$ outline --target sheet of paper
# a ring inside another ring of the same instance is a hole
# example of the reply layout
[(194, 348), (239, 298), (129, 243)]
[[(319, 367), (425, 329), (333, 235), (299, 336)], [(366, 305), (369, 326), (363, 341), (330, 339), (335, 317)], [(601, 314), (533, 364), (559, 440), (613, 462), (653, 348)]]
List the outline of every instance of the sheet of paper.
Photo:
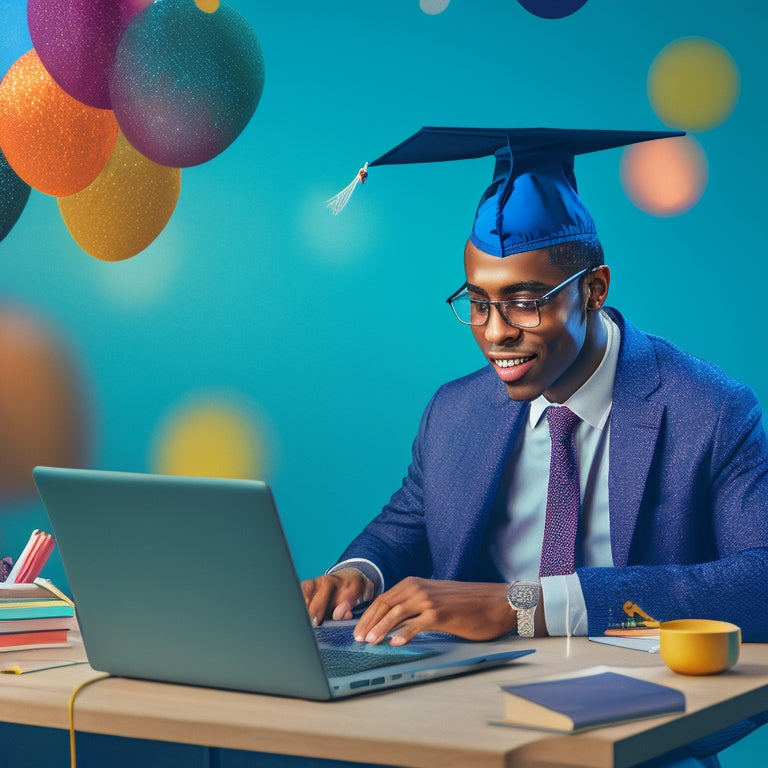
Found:
[(658, 653), (660, 648), (659, 640), (658, 636), (623, 637), (613, 636), (590, 636), (589, 640), (595, 642), (652, 653)]

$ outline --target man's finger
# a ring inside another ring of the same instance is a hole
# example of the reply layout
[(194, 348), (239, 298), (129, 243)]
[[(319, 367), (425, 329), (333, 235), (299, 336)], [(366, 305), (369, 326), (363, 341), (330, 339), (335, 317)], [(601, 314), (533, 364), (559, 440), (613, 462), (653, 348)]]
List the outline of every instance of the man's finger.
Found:
[(308, 605), (308, 611), (313, 624), (316, 626), (322, 623), (327, 616), (329, 608), (329, 604), (332, 598), (335, 587), (333, 582), (325, 578), (315, 579), (316, 587)]
[(352, 611), (352, 607), (348, 601), (344, 600), (344, 601), (339, 602), (333, 610), (332, 617), (335, 620), (351, 619), (353, 616)]
[(410, 620), (403, 623), (393, 632), (390, 641), (390, 645), (395, 646), (402, 646), (408, 643), (420, 632), (424, 630), (424, 627), (419, 626), (418, 616), (415, 620)]

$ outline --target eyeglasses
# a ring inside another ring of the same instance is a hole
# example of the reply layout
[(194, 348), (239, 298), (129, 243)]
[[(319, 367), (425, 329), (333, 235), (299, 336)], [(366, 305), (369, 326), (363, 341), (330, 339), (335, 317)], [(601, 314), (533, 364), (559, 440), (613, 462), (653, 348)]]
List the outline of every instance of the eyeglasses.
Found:
[(536, 299), (513, 299), (501, 301), (495, 301), (476, 299), (471, 298), (466, 283), (446, 300), (461, 323), (473, 326), (485, 326), (489, 320), (492, 306), (496, 307), (505, 323), (511, 327), (524, 328), (534, 328), (540, 325), (541, 321), (540, 308), (552, 301), (559, 292), (591, 270), (587, 268), (576, 273), (541, 297)]

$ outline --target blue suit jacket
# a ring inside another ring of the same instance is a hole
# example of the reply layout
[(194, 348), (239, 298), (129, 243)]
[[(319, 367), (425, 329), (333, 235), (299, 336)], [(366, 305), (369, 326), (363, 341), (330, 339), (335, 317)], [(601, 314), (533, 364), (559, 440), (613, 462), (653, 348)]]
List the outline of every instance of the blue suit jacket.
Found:
[[(694, 617), (728, 620), (741, 626), (744, 640), (768, 642), (768, 447), (756, 396), (712, 364), (693, 358), (663, 339), (641, 333), (613, 310), (607, 310), (620, 327), (621, 341), (610, 422), (609, 507), (613, 568), (577, 568), (587, 607), (590, 634), (601, 633), (629, 599), (660, 620)], [(498, 376), (489, 367), (439, 388), (426, 409), (413, 448), (413, 460), (403, 484), (380, 513), (340, 558), (364, 557), (378, 564), (388, 587), (408, 575), (461, 580), (492, 579), (482, 540), (504, 466), (528, 411), (527, 404), (511, 400)]]

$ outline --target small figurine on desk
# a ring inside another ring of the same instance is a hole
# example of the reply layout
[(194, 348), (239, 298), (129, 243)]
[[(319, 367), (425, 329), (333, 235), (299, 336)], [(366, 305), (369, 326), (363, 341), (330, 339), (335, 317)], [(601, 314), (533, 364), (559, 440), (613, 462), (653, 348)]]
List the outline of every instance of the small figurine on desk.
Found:
[(629, 618), (615, 624), (611, 624), (605, 631), (605, 635), (629, 636), (658, 635), (660, 623), (649, 615), (641, 608), (636, 604), (631, 601), (626, 601), (622, 607), (624, 612)]

